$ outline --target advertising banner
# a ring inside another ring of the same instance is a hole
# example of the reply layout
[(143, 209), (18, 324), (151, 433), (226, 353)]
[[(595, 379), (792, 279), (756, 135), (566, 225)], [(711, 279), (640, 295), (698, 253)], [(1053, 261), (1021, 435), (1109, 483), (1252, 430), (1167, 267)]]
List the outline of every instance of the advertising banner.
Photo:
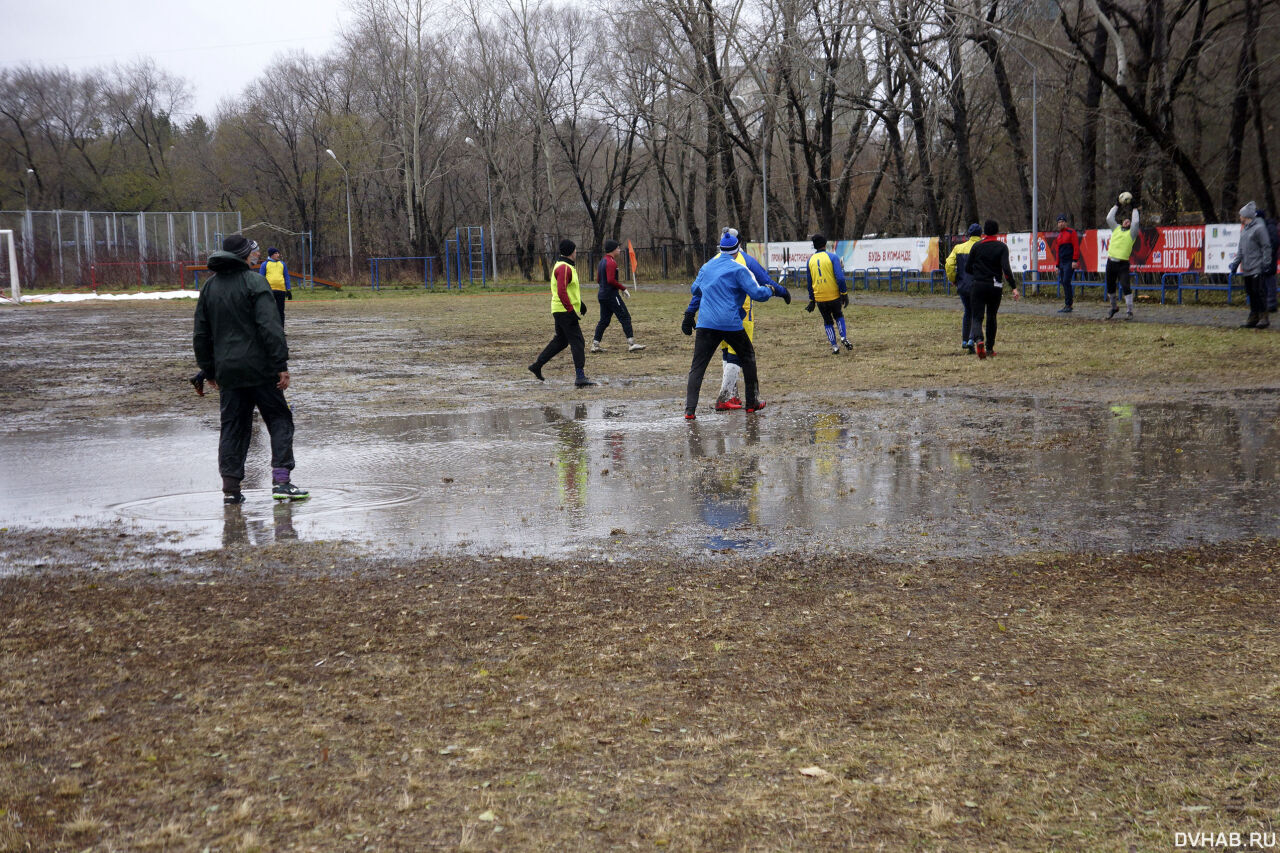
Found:
[[(796, 241), (774, 242), (768, 243), (768, 257), (764, 258), (763, 243), (747, 243), (747, 251), (769, 270), (784, 270), (805, 268), (814, 250), (811, 241)], [(828, 248), (840, 254), (836, 247), (839, 243), (829, 243)]]
[(1204, 226), (1204, 272), (1226, 274), (1230, 271), (1229, 266), (1238, 249), (1241, 226), (1237, 224), (1216, 224)]
[(896, 268), (912, 271), (931, 271), (939, 269), (937, 238), (920, 238), (866, 239), (854, 242), (851, 252), (846, 255), (843, 249), (840, 254), (846, 270), (875, 268), (885, 271)]
[[(1201, 226), (1180, 226), (1170, 227), (1140, 226), (1137, 240), (1130, 258), (1131, 271), (1137, 273), (1176, 273), (1202, 270), (1204, 265), (1204, 252), (1205, 228)], [(1111, 230), (1094, 231), (1096, 250), (1092, 257), (1098, 271), (1105, 270), (1111, 235)]]

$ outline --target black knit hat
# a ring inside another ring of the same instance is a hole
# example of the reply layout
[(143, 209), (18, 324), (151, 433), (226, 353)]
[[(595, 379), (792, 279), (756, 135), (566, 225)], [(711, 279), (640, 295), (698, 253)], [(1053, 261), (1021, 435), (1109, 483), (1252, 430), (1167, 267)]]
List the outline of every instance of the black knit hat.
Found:
[(618, 248), (619, 244), (616, 240), (610, 239), (605, 241), (604, 246), (604, 251), (606, 254), (611, 252)]
[(242, 259), (246, 259), (258, 248), (258, 244), (254, 241), (250, 240), (239, 234), (231, 234), (224, 238), (222, 245), (222, 250), (233, 254)]
[(273, 247), (267, 249), (267, 257), (269, 258), (280, 253), (280, 249)]
[(820, 233), (814, 233), (811, 237), (812, 245), (815, 250), (820, 250), (825, 248), (827, 241), (824, 235)]
[(984, 224), (984, 234), (988, 236), (996, 236), (999, 232), (999, 227), (997, 221), (993, 219), (987, 219)]
[(982, 236), (982, 226), (976, 222), (969, 225), (967, 232), (968, 236)]
[(559, 251), (559, 255), (566, 258), (573, 254), (576, 249), (576, 244), (571, 240), (566, 238), (561, 240), (558, 247)]

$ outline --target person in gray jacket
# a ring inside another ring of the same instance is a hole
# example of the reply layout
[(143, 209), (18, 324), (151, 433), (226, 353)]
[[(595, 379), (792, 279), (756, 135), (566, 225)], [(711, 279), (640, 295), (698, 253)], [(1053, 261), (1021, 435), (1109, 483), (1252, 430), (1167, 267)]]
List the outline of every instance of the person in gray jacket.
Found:
[(1267, 311), (1265, 286), (1263, 282), (1263, 274), (1268, 263), (1272, 262), (1271, 247), (1262, 218), (1258, 216), (1255, 202), (1250, 201), (1239, 210), (1241, 229), (1238, 250), (1230, 265), (1231, 273), (1238, 272), (1243, 277), (1250, 310), (1247, 321), (1240, 328), (1265, 328), (1269, 326), (1269, 315)]

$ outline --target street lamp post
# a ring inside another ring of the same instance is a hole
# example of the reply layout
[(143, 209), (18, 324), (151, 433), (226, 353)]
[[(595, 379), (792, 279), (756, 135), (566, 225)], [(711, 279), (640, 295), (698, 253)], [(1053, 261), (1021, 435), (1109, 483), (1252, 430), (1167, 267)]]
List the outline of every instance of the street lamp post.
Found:
[[(494, 219), (488, 159), (486, 154), (485, 161), (486, 192), (488, 208), (489, 228), (489, 239), (491, 254), (492, 271), (495, 283), (497, 268)], [(468, 136), (464, 138), (465, 143), (481, 151), (475, 140)]]
[(1037, 66), (1033, 63), (1015, 46), (1010, 41), (1007, 46), (1011, 48), (1016, 55), (1031, 68), (1033, 77), (1032, 100), (1032, 188), (1031, 221), (1031, 262), (1038, 288), (1039, 277), (1038, 224), (1038, 128), (1037, 114), (1038, 94), (1038, 79)]
[(354, 257), (352, 233), (351, 202), (349, 176), (348, 170), (337, 157), (335, 153), (332, 149), (326, 149), (326, 152), (343, 171), (346, 189), (346, 205), (348, 232), (349, 266), (349, 274), (351, 279), (354, 280)]
[(23, 250), (24, 264), (29, 285), (34, 275), (33, 222), (29, 199), (29, 178), (35, 175), (35, 169), (28, 167), (23, 175), (24, 207)]
[[(769, 140), (764, 132), (765, 112), (765, 106), (762, 100), (761, 109), (762, 137), (761, 142), (762, 200), (763, 251), (764, 265), (767, 271), (769, 261), (768, 197), (767, 178), (767, 153), (769, 145)], [(742, 95), (732, 96), (746, 107), (748, 102)]]

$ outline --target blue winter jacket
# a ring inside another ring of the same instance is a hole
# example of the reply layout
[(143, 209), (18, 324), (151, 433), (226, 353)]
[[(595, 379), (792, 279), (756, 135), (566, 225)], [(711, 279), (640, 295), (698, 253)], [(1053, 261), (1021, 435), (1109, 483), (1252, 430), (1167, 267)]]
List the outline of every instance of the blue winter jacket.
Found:
[[(768, 275), (753, 257), (743, 254), (745, 265), (737, 260), (734, 254), (722, 253), (704, 264), (691, 287), (692, 298), (685, 312), (697, 312), (697, 327), (726, 331), (742, 331), (745, 312), (743, 304), (748, 297), (756, 301), (766, 301), (775, 293)], [(757, 283), (761, 278), (770, 285)]]

